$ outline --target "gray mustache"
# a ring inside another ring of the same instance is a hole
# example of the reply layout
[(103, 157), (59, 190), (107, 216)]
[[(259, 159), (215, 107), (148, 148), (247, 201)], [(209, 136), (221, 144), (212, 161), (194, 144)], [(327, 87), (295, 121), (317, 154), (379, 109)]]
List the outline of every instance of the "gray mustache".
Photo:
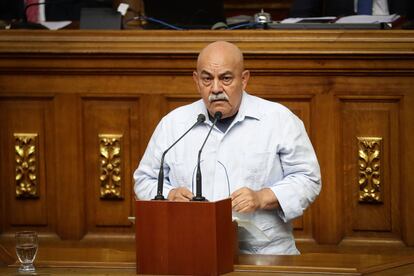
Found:
[(215, 94), (210, 94), (208, 99), (210, 103), (214, 101), (225, 100), (225, 101), (229, 101), (229, 99), (226, 93), (222, 92), (223, 93)]

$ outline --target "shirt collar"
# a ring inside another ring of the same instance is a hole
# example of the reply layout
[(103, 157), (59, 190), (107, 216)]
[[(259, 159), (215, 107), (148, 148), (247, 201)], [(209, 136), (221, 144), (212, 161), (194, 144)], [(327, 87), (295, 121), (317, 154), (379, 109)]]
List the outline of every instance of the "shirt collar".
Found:
[[(234, 118), (234, 122), (242, 121), (246, 118), (252, 118), (257, 120), (261, 119), (263, 114), (262, 113), (257, 105), (257, 101), (254, 101), (254, 97), (246, 92), (247, 91), (243, 91), (241, 104), (240, 105), (238, 113), (235, 119)], [(204, 122), (209, 124), (211, 123), (208, 119), (208, 112), (203, 100), (201, 98), (198, 102), (197, 109), (198, 113), (201, 113), (205, 115), (207, 119), (207, 120)]]
[(262, 116), (262, 113), (261, 113), (256, 101), (254, 101), (253, 96), (252, 96), (245, 91), (243, 91), (241, 104), (240, 105), (238, 115), (235, 120), (240, 121), (244, 120), (246, 117), (255, 119), (260, 120)]

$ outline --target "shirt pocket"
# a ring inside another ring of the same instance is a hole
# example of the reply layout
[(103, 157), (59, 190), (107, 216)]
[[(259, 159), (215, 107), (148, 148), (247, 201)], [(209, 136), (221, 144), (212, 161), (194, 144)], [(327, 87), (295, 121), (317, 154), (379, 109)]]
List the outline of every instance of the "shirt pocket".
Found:
[(244, 154), (244, 156), (242, 173), (243, 177), (241, 185), (252, 189), (256, 191), (266, 187), (269, 181), (269, 173), (271, 169), (273, 160), (273, 152), (252, 152)]

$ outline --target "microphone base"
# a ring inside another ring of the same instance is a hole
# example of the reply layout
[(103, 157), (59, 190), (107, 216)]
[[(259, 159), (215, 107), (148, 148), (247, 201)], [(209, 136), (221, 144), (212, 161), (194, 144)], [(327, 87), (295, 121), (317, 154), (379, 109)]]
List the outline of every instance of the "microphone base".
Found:
[(191, 201), (207, 201), (205, 197), (201, 196), (197, 196), (193, 197)]
[(155, 196), (153, 200), (166, 200), (163, 195), (158, 195), (156, 196)]

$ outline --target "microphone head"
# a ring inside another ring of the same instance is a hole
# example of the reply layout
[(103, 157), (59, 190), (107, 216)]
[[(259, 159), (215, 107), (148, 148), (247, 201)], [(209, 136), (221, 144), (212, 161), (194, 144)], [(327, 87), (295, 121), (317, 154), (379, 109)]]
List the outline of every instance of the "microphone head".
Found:
[(199, 114), (197, 120), (198, 123), (203, 123), (206, 119), (205, 115), (203, 114)]
[(218, 111), (216, 113), (215, 111), (214, 117), (215, 119), (220, 120), (222, 116), (222, 112)]

